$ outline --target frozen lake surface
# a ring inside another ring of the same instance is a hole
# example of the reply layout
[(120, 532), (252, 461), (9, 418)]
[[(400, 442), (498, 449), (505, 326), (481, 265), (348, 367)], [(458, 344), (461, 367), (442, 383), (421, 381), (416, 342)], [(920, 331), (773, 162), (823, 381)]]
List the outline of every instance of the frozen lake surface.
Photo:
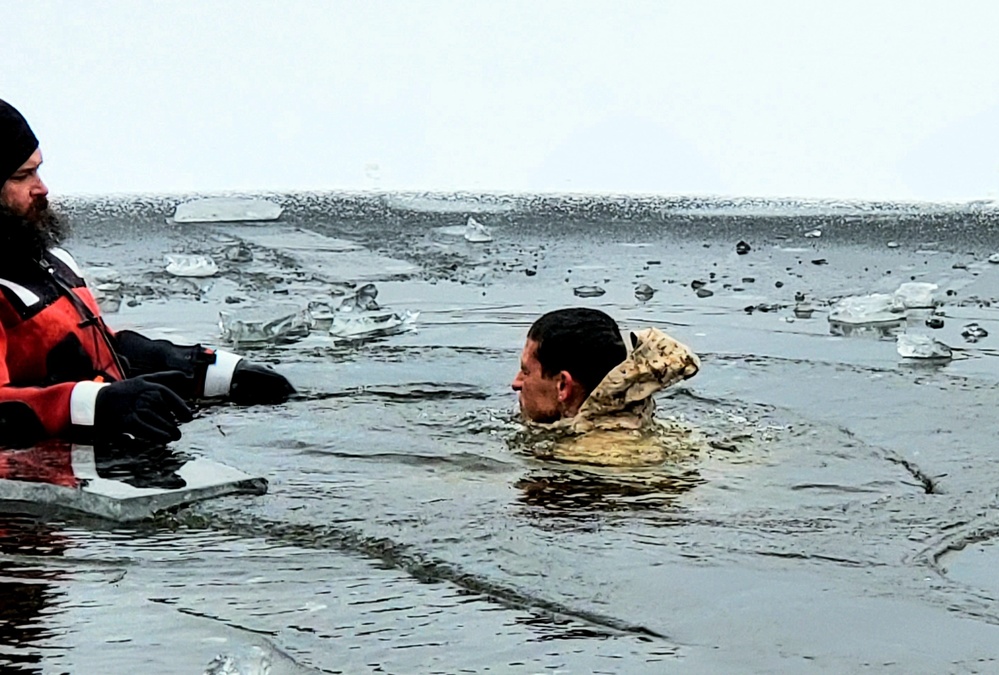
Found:
[[(108, 324), (182, 341), (219, 342), (219, 312), (250, 322), (332, 310), (364, 284), (375, 283), (380, 313), (418, 313), (414, 329), (365, 340), (337, 340), (319, 329), (239, 346), (239, 352), (276, 364), (299, 388), (300, 396), (278, 407), (205, 406), (174, 449), (267, 478), (269, 493), (216, 498), (128, 526), (57, 511), (8, 507), (0, 520), (2, 670), (19, 673), (335, 673), (990, 672), (999, 656), (998, 510), (999, 463), (993, 461), (999, 360), (999, 266), (987, 261), (999, 248), (999, 215), (978, 205), (814, 203), (416, 195), (267, 194), (284, 209), (276, 222), (168, 224), (176, 205), (196, 196), (63, 202), (75, 228), (68, 247), (83, 265), (115, 279), (103, 292)], [(546, 310), (575, 305), (601, 307), (628, 330), (657, 325), (701, 355), (702, 373), (659, 399), (659, 416), (681, 418), (705, 438), (703, 449), (682, 462), (644, 470), (598, 469), (539, 461), (520, 443), (511, 383), (529, 323)], [(894, 292), (910, 281), (938, 284), (939, 308), (907, 311), (901, 322), (866, 330), (830, 326), (828, 311), (841, 298)], [(899, 357), (894, 336), (904, 330), (929, 334), (952, 348), (953, 358), (925, 363)], [(210, 255), (219, 268), (212, 277), (178, 277), (164, 271), (165, 255)], [(460, 236), (470, 216), (490, 230), (491, 242), (471, 242)], [(973, 322), (987, 335), (964, 336)], [(578, 287), (603, 289), (581, 298)]]

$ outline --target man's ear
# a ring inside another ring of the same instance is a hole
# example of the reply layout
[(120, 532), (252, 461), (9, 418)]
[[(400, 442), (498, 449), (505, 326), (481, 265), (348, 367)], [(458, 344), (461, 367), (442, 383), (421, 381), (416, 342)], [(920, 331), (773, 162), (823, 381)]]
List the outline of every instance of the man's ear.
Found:
[(563, 370), (558, 374), (557, 379), (558, 400), (563, 403), (570, 399), (578, 385), (569, 371)]

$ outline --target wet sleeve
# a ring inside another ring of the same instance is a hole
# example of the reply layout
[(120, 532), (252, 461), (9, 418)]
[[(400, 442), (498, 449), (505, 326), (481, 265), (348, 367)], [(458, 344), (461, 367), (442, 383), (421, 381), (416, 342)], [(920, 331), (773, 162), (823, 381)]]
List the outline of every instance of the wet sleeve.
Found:
[(124, 330), (115, 334), (118, 352), (125, 362), (128, 377), (167, 371), (180, 371), (193, 377), (196, 385), (191, 397), (213, 397), (228, 395), (233, 371), (241, 357), (226, 351), (209, 349), (201, 345), (180, 346), (163, 339), (153, 340), (133, 331)]

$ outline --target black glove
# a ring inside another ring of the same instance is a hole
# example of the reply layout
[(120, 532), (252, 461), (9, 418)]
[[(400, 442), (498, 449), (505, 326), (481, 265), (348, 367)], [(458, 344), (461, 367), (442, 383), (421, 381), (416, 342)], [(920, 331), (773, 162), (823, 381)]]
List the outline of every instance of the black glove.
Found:
[(246, 405), (251, 404), (271, 404), (284, 402), (296, 391), (286, 378), (267, 366), (250, 362), (245, 359), (241, 359), (234, 368), (230, 385), (229, 396), (230, 400), (238, 404)]
[(178, 440), (181, 436), (178, 423), (190, 421), (193, 415), (183, 400), (172, 388), (182, 386), (190, 376), (178, 371), (168, 371), (115, 382), (100, 389), (96, 397), (95, 406), (94, 433), (99, 439), (110, 440), (131, 437), (136, 440), (154, 443), (165, 443)]

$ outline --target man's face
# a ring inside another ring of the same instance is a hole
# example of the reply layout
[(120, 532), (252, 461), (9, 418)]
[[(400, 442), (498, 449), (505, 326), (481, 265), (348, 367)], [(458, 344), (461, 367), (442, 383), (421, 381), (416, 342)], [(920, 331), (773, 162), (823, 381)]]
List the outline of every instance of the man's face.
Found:
[(38, 220), (48, 206), (47, 195), (49, 191), (39, 176), (39, 168), (42, 162), (42, 157), (40, 149), (36, 149), (26, 162), (5, 182), (0, 190), (0, 204), (4, 205), (14, 213), (30, 220)]
[(554, 421), (562, 417), (559, 403), (558, 376), (545, 377), (542, 372), (542, 367), (536, 356), (537, 345), (535, 341), (528, 339), (522, 352), (520, 369), (512, 384), (512, 389), (518, 392), (521, 413), (531, 421), (545, 423)]

